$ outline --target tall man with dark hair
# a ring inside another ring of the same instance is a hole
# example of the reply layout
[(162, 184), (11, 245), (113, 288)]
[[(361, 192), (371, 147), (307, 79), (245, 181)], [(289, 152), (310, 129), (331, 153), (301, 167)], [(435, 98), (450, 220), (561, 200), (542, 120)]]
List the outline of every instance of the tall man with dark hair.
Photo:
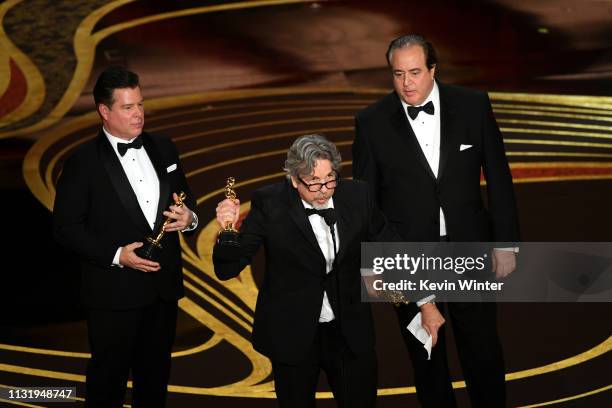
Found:
[[(360, 245), (362, 241), (398, 240), (396, 234), (388, 228), (384, 218), (374, 205), (365, 183), (339, 178), (341, 157), (335, 146), (321, 135), (307, 135), (297, 139), (288, 151), (285, 163), (286, 181), (258, 189), (252, 196), (251, 209), (241, 228), (239, 239), (243, 254), (224, 255), (217, 243), (213, 255), (216, 276), (223, 280), (235, 277), (242, 271), (263, 244), (266, 256), (266, 267), (256, 306), (252, 340), (255, 349), (271, 359), (277, 397), (282, 408), (314, 408), (315, 394), (320, 370), (325, 371), (331, 388), (341, 408), (369, 408), (375, 406), (377, 389), (377, 363), (374, 348), (374, 331), (370, 305), (361, 302)], [(226, 199), (217, 206), (217, 220), (222, 227), (229, 222), (235, 223), (239, 216), (239, 203)]]
[[(519, 240), (518, 223), (512, 181), (501, 135), (493, 115), (487, 93), (439, 83), (435, 79), (437, 59), (433, 46), (419, 35), (406, 35), (392, 41), (387, 52), (387, 60), (392, 72), (395, 91), (358, 113), (355, 120), (356, 132), (353, 148), (353, 176), (368, 181), (379, 206), (404, 241), (421, 242), (454, 241), (515, 242)], [(504, 363), (496, 326), (496, 307), (490, 303), (448, 303), (448, 312), (453, 325), (459, 355), (470, 398), (474, 407), (496, 408), (505, 406)], [(419, 303), (423, 325), (437, 342), (429, 362), (421, 344), (405, 328), (418, 311), (416, 304), (396, 308), (402, 333), (413, 363), (418, 397), (423, 406), (439, 408), (456, 406), (447, 364), (443, 327), (444, 316), (434, 302)], [(502, 278), (513, 271), (516, 265), (514, 247), (492, 250), (492, 266), (497, 277)], [(487, 181), (488, 209), (483, 203), (480, 188), (481, 168)]]
[[(98, 136), (82, 145), (67, 159), (58, 182), (54, 208), (54, 233), (57, 241), (75, 253), (81, 262), (82, 278), (81, 296), (86, 309), (91, 357), (87, 367), (86, 404), (90, 407), (119, 407), (123, 405), (130, 369), (133, 377), (133, 407), (161, 407), (165, 405), (167, 385), (170, 371), (171, 349), (175, 334), (177, 311), (177, 300), (183, 296), (182, 265), (178, 231), (193, 231), (197, 226), (197, 217), (191, 210), (196, 204), (183, 173), (176, 148), (169, 138), (144, 132), (144, 110), (138, 75), (120, 67), (109, 67), (99, 76), (94, 89), (94, 98), (102, 123)], [(166, 227), (158, 262), (140, 258), (134, 251), (143, 245), (143, 238), (158, 231), (166, 217), (173, 219)], [(173, 205), (180, 191), (184, 191), (187, 197), (183, 206)]]

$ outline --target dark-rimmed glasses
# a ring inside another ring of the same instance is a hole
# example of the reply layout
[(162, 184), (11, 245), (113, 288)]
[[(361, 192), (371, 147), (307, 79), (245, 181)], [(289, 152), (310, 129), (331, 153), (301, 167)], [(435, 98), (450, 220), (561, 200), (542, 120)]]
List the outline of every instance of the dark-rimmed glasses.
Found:
[(336, 178), (328, 181), (324, 183), (313, 183), (309, 184), (304, 181), (301, 177), (297, 177), (298, 180), (311, 192), (317, 192), (321, 190), (324, 185), (327, 189), (335, 189), (337, 185), (338, 181), (338, 179)]

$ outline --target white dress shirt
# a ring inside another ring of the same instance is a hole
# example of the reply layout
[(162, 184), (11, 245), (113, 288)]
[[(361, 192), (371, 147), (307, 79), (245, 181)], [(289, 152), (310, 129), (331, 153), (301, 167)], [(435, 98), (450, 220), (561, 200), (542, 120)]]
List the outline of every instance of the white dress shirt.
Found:
[[(107, 130), (103, 128), (104, 133), (111, 144), (118, 158), (132, 188), (137, 198), (139, 204), (151, 228), (154, 228), (159, 200), (159, 181), (155, 170), (151, 161), (144, 148), (136, 149), (132, 148), (127, 150), (124, 156), (119, 155), (117, 144), (127, 142), (110, 134)], [(112, 264), (118, 266), (121, 247), (117, 250)], [(134, 140), (130, 139), (128, 143)]]
[[(424, 105), (431, 101), (434, 106), (434, 114), (430, 115), (421, 111), (415, 119), (411, 119), (407, 112), (407, 107), (411, 106), (401, 101), (405, 114), (416, 136), (422, 151), (433, 173), (437, 178), (439, 169), (441, 132), (440, 129), (440, 106), (439, 89), (435, 81), (433, 88), (426, 100), (420, 106)], [(440, 208), (439, 216), (440, 220), (440, 236), (447, 236), (445, 217), (442, 208)]]
[[(326, 224), (324, 218), (316, 214), (308, 217), (318, 243), (325, 258), (326, 262), (326, 273), (330, 273), (332, 269), (335, 256), (330, 227)], [(335, 317), (326, 292), (324, 290), (324, 296), (320, 315), (319, 322), (328, 322), (334, 320)], [(337, 249), (338, 251), (340, 243), (337, 228), (337, 227), (334, 227)], [(330, 198), (325, 207), (316, 209), (334, 208), (333, 202), (333, 198)], [(302, 199), (302, 202), (305, 208), (314, 208), (314, 207)]]

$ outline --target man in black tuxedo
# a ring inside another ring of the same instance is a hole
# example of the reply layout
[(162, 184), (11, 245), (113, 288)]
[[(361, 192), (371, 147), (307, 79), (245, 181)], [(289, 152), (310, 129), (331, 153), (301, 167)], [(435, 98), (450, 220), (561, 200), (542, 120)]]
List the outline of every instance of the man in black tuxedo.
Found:
[[(183, 296), (182, 265), (178, 231), (193, 231), (197, 225), (197, 217), (190, 209), (196, 205), (183, 173), (176, 148), (169, 138), (143, 132), (144, 120), (143, 100), (137, 75), (120, 67), (109, 67), (99, 76), (94, 89), (94, 99), (103, 124), (98, 136), (82, 145), (67, 159), (58, 182), (54, 208), (54, 232), (56, 240), (80, 258), (82, 272), (81, 295), (86, 308), (90, 350), (92, 355), (87, 367), (86, 404), (90, 407), (122, 407), (130, 369), (133, 377), (133, 407), (161, 407), (165, 405), (167, 385), (170, 371), (171, 349), (175, 334), (178, 299)], [(134, 251), (143, 245), (143, 238), (159, 230), (166, 216), (173, 220), (166, 225), (159, 262), (143, 259)], [(173, 204), (182, 190), (187, 196), (182, 207)]]
[[(220, 243), (215, 246), (213, 256), (216, 275), (221, 281), (236, 277), (251, 260), (262, 244), (266, 255), (266, 267), (256, 306), (252, 341), (255, 349), (271, 359), (277, 397), (282, 408), (314, 407), (317, 382), (320, 370), (325, 370), (331, 388), (341, 407), (373, 407), (376, 401), (377, 377), (377, 363), (374, 347), (374, 331), (370, 305), (361, 301), (360, 246), (361, 241), (397, 240), (396, 234), (388, 227), (383, 215), (375, 207), (365, 183), (339, 179), (341, 157), (334, 144), (320, 135), (307, 135), (297, 139), (288, 151), (285, 167), (288, 180), (258, 189), (252, 196), (251, 209), (241, 228), (239, 237), (242, 253), (231, 255), (220, 250)], [(217, 206), (217, 220), (221, 226), (237, 222), (239, 215), (239, 203), (226, 199)]]
[[(356, 117), (356, 132), (353, 148), (353, 176), (368, 181), (378, 205), (404, 241), (418, 242), (456, 241), (516, 243), (519, 239), (518, 225), (512, 181), (501, 135), (493, 115), (487, 93), (439, 83), (435, 80), (436, 54), (430, 43), (418, 34), (398, 37), (388, 47), (387, 60), (392, 72), (395, 91), (358, 113)], [(496, 326), (496, 309), (493, 303), (453, 303), (448, 306), (469, 395), (474, 407), (492, 408), (505, 406), (504, 363)], [(444, 316), (434, 302), (420, 302), (416, 305), (401, 306), (396, 309), (402, 333), (413, 363), (418, 397), (424, 407), (455, 407), (455, 402), (447, 364), (443, 328)], [(498, 278), (503, 278), (515, 269), (514, 243), (492, 251), (492, 269)], [(422, 324), (437, 343), (428, 362), (422, 345), (405, 328), (418, 311), (417, 305), (422, 313)], [(480, 187), (481, 168), (487, 182), (488, 209), (483, 203)]]

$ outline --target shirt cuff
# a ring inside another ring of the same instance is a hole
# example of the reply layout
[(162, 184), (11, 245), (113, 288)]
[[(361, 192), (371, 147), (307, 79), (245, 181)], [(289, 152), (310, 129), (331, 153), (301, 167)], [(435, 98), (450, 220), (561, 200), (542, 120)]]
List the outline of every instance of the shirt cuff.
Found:
[(123, 265), (120, 264), (120, 256), (122, 248), (123, 247), (119, 247), (116, 252), (115, 257), (114, 255), (112, 266), (123, 268)]
[(360, 271), (360, 273), (362, 277), (379, 275), (380, 274), (382, 274), (382, 272), (376, 272), (372, 269), (374, 268), (361, 268)]
[(519, 253), (519, 247), (506, 247), (502, 248), (493, 248), (497, 250), (512, 252), (517, 253)]
[(425, 304), (430, 303), (434, 301), (436, 297), (434, 294), (432, 294), (416, 302), (417, 307), (420, 307)]

